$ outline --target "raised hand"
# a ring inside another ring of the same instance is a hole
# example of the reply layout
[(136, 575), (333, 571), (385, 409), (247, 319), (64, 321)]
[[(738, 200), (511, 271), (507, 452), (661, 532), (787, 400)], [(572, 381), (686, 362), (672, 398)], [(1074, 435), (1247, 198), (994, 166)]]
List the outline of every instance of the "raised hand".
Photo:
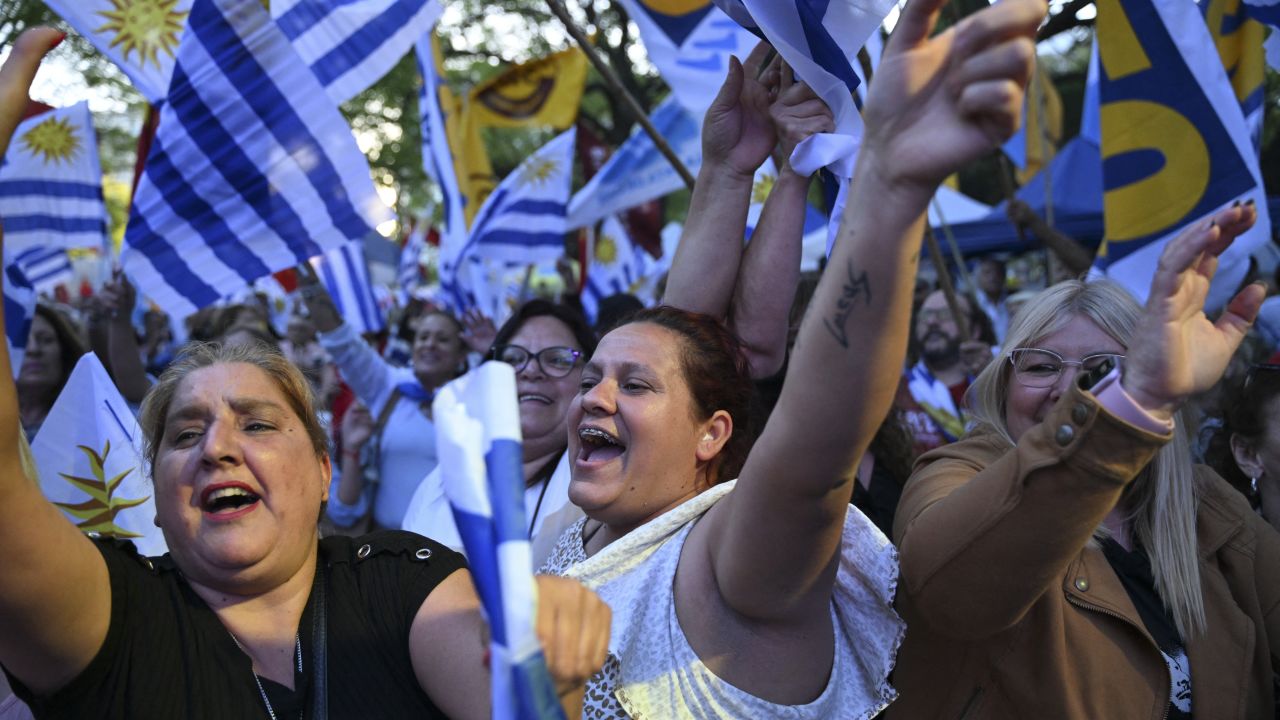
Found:
[(26, 109), (29, 100), (28, 92), (42, 58), (65, 38), (65, 33), (46, 27), (37, 27), (24, 31), (13, 46), (12, 52), (0, 70), (0, 158), (5, 155), (10, 140)]
[(542, 646), (548, 670), (561, 696), (581, 690), (586, 680), (602, 668), (607, 655), (611, 618), (610, 608), (593, 592), (576, 580), (539, 574), (536, 579), (538, 603), (535, 625), (537, 634)]
[(766, 86), (772, 86), (776, 82), (776, 97), (769, 107), (769, 113), (777, 133), (782, 161), (779, 171), (790, 170), (790, 158), (793, 150), (802, 141), (815, 134), (833, 132), (835, 127), (833, 113), (827, 104), (805, 83), (795, 79), (793, 71), (785, 62), (777, 60), (766, 73)]
[(477, 308), (472, 308), (464, 312), (461, 319), (464, 329), (462, 337), (464, 343), (471, 352), (483, 354), (489, 350), (492, 345), (497, 332), (492, 320)]
[(769, 116), (770, 88), (759, 79), (763, 63), (771, 48), (762, 40), (750, 53), (744, 65), (731, 56), (729, 70), (724, 83), (706, 113), (702, 134), (704, 163), (726, 165), (730, 171), (750, 177), (774, 148), (776, 139), (773, 123)]
[(1216, 271), (1219, 257), (1237, 236), (1252, 227), (1258, 215), (1252, 203), (1227, 208), (1189, 226), (1167, 244), (1160, 257), (1144, 311), (1131, 339), (1123, 369), (1122, 386), (1143, 408), (1168, 418), (1186, 397), (1210, 388), (1218, 381), (1257, 314), (1265, 294), (1265, 287), (1252, 283), (1236, 295), (1216, 322), (1209, 321), (1203, 310), (1210, 283)]
[(894, 31), (870, 87), (865, 113), (864, 156), (870, 151), (884, 180), (929, 194), (945, 177), (999, 145), (1017, 129), (1035, 51), (1034, 33), (1047, 12), (1044, 0), (1003, 0), (968, 17), (952, 28), (930, 38), (944, 0), (909, 0)]

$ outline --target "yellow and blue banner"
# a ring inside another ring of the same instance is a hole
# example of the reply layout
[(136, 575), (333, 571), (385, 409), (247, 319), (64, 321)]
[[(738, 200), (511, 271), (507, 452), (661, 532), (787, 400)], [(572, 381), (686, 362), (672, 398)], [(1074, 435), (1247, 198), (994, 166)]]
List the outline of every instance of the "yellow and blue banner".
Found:
[(1104, 193), (1104, 241), (1094, 265), (1143, 300), (1165, 241), (1185, 226), (1232, 202), (1254, 198), (1259, 212), (1258, 224), (1223, 255), (1207, 307), (1219, 307), (1228, 300), (1246, 273), (1249, 253), (1268, 238), (1270, 227), (1257, 156), (1239, 103), (1212, 36), (1196, 4), (1182, 0), (1098, 0), (1097, 34), (1101, 68), (1099, 84)]

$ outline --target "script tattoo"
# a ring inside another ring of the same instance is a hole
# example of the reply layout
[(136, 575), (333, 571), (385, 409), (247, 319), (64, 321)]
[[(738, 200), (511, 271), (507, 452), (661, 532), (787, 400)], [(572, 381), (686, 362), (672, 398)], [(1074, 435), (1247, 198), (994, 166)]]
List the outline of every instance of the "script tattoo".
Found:
[(861, 297), (864, 305), (870, 305), (872, 294), (866, 270), (856, 275), (853, 263), (849, 262), (847, 266), (848, 277), (844, 285), (841, 296), (837, 302), (835, 311), (831, 317), (824, 319), (825, 326), (841, 347), (848, 349), (847, 323), (857, 300)]

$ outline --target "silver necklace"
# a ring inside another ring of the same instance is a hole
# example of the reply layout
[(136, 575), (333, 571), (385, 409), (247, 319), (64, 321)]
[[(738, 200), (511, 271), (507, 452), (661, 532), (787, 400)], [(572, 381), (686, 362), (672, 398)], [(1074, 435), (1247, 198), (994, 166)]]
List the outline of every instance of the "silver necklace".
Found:
[[(255, 671), (253, 675), (257, 688), (258, 688), (270, 720), (278, 720), (273, 707), (257, 673)], [(297, 670), (300, 675), (303, 671), (302, 660), (302, 651), (300, 641), (300, 634), (296, 634), (295, 639)], [(233, 633), (228, 631), (237, 647), (247, 655), (247, 652)], [(303, 716), (301, 711), (298, 718), (301, 720)]]

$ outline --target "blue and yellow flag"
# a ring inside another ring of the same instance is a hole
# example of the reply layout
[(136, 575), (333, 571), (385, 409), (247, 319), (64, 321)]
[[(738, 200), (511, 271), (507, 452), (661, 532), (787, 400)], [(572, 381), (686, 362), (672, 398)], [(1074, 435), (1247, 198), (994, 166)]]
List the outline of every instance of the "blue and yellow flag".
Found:
[(1100, 85), (1101, 144), (1103, 162), (1105, 238), (1094, 267), (1123, 284), (1140, 299), (1144, 298), (1164, 241), (1189, 223), (1236, 200), (1255, 199), (1259, 212), (1257, 227), (1236, 242), (1223, 257), (1206, 306), (1216, 308), (1227, 301), (1247, 270), (1248, 254), (1268, 237), (1270, 230), (1258, 161), (1237, 96), (1210, 31), (1196, 5), (1182, 0), (1099, 0), (1097, 30), (1101, 62)]
[(1266, 27), (1255, 20), (1249, 19), (1249, 10), (1241, 0), (1204, 0), (1200, 6), (1206, 22), (1245, 118), (1255, 149), (1260, 149), (1265, 83), (1265, 62), (1263, 42), (1267, 33)]

